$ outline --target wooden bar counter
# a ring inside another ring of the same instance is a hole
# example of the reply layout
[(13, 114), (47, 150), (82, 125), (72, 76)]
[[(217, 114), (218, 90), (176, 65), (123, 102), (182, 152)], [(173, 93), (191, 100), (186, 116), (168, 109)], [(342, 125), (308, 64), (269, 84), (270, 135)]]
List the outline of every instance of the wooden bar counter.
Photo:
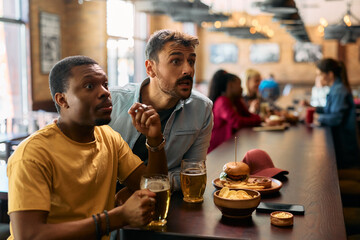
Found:
[(266, 151), (271, 157), (276, 167), (290, 171), (287, 178), (282, 181), (283, 185), (279, 192), (272, 195), (262, 196), (261, 201), (305, 205), (305, 215), (294, 215), (294, 226), (285, 228), (277, 227), (270, 224), (270, 214), (253, 211), (252, 217), (241, 220), (228, 219), (222, 216), (220, 212), (213, 203), (213, 193), (215, 189), (212, 183), (213, 179), (218, 178), (224, 164), (234, 160), (234, 139), (229, 140), (221, 145), (207, 156), (207, 183), (203, 204), (189, 204), (182, 201), (182, 194), (178, 192), (172, 193), (167, 226), (161, 231), (149, 231), (125, 228), (121, 230), (122, 239), (159, 239), (291, 239), (327, 239), (346, 239), (346, 235), (337, 172), (335, 156), (330, 131), (326, 128), (311, 128), (300, 124), (283, 131), (268, 131), (256, 132), (251, 129), (243, 129), (237, 132), (238, 140), (238, 161), (241, 161), (245, 153), (249, 150), (257, 148)]

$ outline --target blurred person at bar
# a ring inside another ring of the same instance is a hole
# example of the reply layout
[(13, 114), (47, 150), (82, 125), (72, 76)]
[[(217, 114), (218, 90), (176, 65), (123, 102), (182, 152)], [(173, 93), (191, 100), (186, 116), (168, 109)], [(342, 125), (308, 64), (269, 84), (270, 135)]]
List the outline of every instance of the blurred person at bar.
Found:
[(59, 61), (52, 69), (49, 76), (50, 90), (60, 117), (52, 123), (37, 131), (21, 143), (10, 158), (7, 167), (7, 173), (9, 180), (9, 210), (11, 230), (11, 239), (109, 239), (109, 232), (122, 226), (129, 225), (137, 227), (146, 225), (151, 221), (154, 209), (155, 193), (145, 190), (138, 190), (122, 206), (114, 208), (116, 179), (118, 179), (134, 191), (139, 189), (141, 175), (148, 173), (167, 173), (166, 157), (164, 150), (159, 147), (164, 140), (161, 132), (160, 117), (152, 107), (144, 104), (134, 104), (129, 111), (134, 127), (146, 137), (149, 148), (159, 148), (155, 151), (149, 151), (149, 162), (147, 166), (134, 154), (119, 134), (106, 125), (111, 119), (112, 104), (106, 74), (96, 61), (84, 56), (72, 56)]
[(315, 81), (315, 85), (312, 88), (311, 94), (310, 105), (316, 107), (325, 107), (326, 103), (326, 99), (330, 89), (329, 86), (322, 86), (320, 81), (321, 79), (320, 77), (316, 77)]
[(251, 113), (259, 114), (260, 110), (260, 105), (262, 101), (261, 97), (259, 93), (259, 87), (261, 80), (261, 76), (259, 72), (257, 70), (253, 69), (247, 69), (246, 71), (241, 74), (242, 81), (243, 97), (244, 100), (248, 109)]
[(181, 160), (186, 158), (205, 159), (210, 142), (211, 132), (213, 126), (212, 103), (206, 96), (192, 89), (194, 80), (196, 56), (195, 49), (199, 42), (197, 37), (176, 31), (164, 29), (154, 33), (149, 39), (145, 50), (146, 57), (145, 66), (148, 77), (140, 84), (131, 83), (123, 87), (111, 89), (111, 93), (114, 104), (110, 126), (121, 135), (133, 151), (147, 164), (148, 154), (144, 146), (145, 136), (132, 126), (132, 121), (127, 113), (127, 109), (136, 102), (142, 103), (153, 106), (160, 116), (161, 120), (161, 128), (166, 140), (165, 148), (172, 190), (180, 190), (180, 170)]
[(262, 99), (263, 99), (271, 104), (273, 104), (280, 95), (280, 91), (279, 84), (276, 82), (273, 74), (270, 74), (268, 78), (261, 81), (259, 86), (258, 89)]
[(239, 77), (233, 74), (228, 73), (223, 70), (219, 70), (214, 74), (210, 84), (209, 97), (214, 103), (213, 111), (214, 119), (214, 126), (211, 137), (210, 146), (208, 152), (210, 152), (223, 142), (231, 138), (234, 133), (239, 129), (245, 127), (258, 126), (262, 119), (257, 115), (249, 112), (242, 97), (242, 92), (241, 81)]
[(323, 107), (316, 107), (314, 118), (320, 125), (331, 127), (332, 136), (335, 148), (337, 164), (338, 168), (341, 169), (351, 168), (360, 166), (360, 159), (359, 148), (356, 134), (357, 134), (356, 120), (355, 105), (353, 99), (345, 65), (342, 63), (330, 58), (325, 58), (316, 63), (316, 73), (322, 86), (328, 86), (330, 89), (326, 99), (326, 105)]

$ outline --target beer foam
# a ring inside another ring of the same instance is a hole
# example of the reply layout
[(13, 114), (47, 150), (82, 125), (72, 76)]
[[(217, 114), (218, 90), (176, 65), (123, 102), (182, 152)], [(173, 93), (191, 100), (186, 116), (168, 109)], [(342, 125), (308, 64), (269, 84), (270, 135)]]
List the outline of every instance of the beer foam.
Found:
[(153, 192), (158, 192), (170, 189), (170, 184), (167, 182), (162, 181), (158, 180), (156, 180), (149, 182), (147, 185), (147, 189), (148, 189)]
[(206, 169), (188, 168), (190, 169), (182, 170), (182, 172), (180, 173), (187, 175), (193, 175), (191, 176), (197, 175), (201, 175), (206, 174)]

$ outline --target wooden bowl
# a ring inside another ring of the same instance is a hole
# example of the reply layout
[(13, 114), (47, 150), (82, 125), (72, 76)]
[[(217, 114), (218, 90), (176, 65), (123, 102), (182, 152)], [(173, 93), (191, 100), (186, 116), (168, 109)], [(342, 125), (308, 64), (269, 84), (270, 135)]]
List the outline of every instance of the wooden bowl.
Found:
[(217, 208), (222, 212), (223, 216), (231, 218), (245, 218), (251, 216), (252, 212), (256, 209), (259, 204), (261, 199), (260, 194), (258, 191), (249, 189), (240, 189), (244, 191), (245, 191), (254, 198), (250, 199), (230, 199), (219, 197), (219, 194), (220, 190), (214, 192), (214, 202)]
[(282, 227), (291, 226), (293, 225), (293, 214), (292, 214), (288, 212), (279, 211), (275, 211), (270, 214), (271, 222), (273, 225)]

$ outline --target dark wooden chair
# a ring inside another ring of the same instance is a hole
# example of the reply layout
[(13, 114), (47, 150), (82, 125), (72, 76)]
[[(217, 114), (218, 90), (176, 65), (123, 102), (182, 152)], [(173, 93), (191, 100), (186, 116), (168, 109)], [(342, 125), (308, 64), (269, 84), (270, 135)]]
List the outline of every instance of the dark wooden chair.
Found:
[(10, 230), (9, 223), (0, 223), (0, 240), (6, 240), (10, 235)]
[(5, 141), (6, 148), (5, 155), (5, 161), (7, 162), (8, 159), (15, 150), (18, 145), (27, 137), (29, 136), (25, 135), (23, 136)]
[(348, 239), (355, 240), (355, 239), (360, 240), (360, 169), (343, 169), (338, 171), (339, 175), (339, 182), (340, 188), (343, 207), (344, 218)]
[(360, 208), (360, 169), (356, 168), (352, 169), (344, 169), (338, 170), (339, 178), (339, 182), (342, 200), (343, 206), (346, 207), (356, 207)]
[(360, 239), (360, 208), (355, 208), (345, 207), (343, 210), (344, 214), (344, 218), (348, 239)]

